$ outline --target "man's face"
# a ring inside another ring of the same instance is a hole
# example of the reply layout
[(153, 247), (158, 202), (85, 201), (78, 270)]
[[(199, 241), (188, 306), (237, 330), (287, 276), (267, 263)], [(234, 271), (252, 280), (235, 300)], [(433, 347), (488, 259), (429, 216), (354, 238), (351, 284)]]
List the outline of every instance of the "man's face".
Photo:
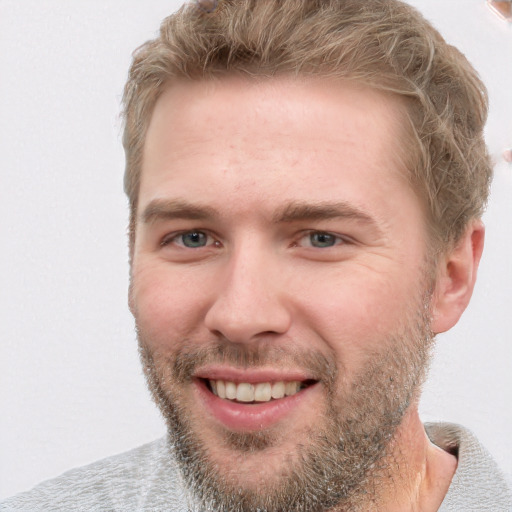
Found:
[(304, 510), (320, 509), (365, 493), (372, 475), (385, 473), (389, 443), (415, 395), (426, 365), (430, 340), (424, 211), (400, 167), (400, 111), (397, 102), (384, 94), (348, 84), (278, 78), (255, 81), (234, 78), (172, 85), (157, 102), (146, 138), (132, 268), (131, 305), (136, 321), (145, 369), (152, 391), (168, 422), (186, 478), (206, 502), (220, 509), (299, 510), (294, 502), (317, 496)]

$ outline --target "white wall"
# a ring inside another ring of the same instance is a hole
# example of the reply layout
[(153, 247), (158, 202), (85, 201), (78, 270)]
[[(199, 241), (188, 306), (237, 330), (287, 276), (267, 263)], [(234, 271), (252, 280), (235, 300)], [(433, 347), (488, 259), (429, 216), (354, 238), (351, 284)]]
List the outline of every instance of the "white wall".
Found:
[[(179, 5), (178, 0), (73, 0), (0, 0), (0, 498), (22, 491), (65, 470), (125, 450), (163, 434), (164, 427), (147, 394), (139, 367), (132, 321), (126, 306), (128, 266), (126, 244), (127, 205), (122, 192), (123, 156), (120, 141), (119, 101), (132, 50), (155, 33), (162, 18)], [(490, 87), (491, 101), (488, 143), (498, 162), (491, 203), (486, 218), (488, 230), (487, 248), (473, 302), (457, 328), (439, 339), (438, 352), (422, 405), (423, 418), (459, 421), (474, 430), (508, 473), (512, 474), (512, 439), (509, 435), (512, 418), (512, 188), (512, 166), (499, 159), (501, 150), (512, 143), (512, 27), (491, 15), (481, 0), (411, 0), (439, 27), (448, 40), (462, 47)]]

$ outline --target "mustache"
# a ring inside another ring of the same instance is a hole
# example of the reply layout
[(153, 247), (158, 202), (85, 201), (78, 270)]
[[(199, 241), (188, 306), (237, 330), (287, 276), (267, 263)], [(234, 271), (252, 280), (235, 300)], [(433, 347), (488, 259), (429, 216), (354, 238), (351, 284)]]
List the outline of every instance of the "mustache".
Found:
[[(270, 343), (255, 342), (251, 344), (234, 343), (225, 339), (219, 339), (206, 343), (197, 343), (190, 340), (184, 340), (178, 344), (181, 348), (170, 355), (165, 355), (165, 366), (172, 369), (173, 380), (177, 383), (189, 383), (199, 368), (209, 364), (223, 364), (242, 369), (258, 368), (262, 367), (289, 368), (304, 370), (316, 380), (322, 381), (328, 385), (336, 381), (339, 369), (333, 356), (327, 355), (315, 350), (294, 349), (293, 347), (280, 347)], [(153, 363), (154, 357), (153, 351), (144, 342), (145, 337), (138, 332), (139, 351), (143, 360)]]

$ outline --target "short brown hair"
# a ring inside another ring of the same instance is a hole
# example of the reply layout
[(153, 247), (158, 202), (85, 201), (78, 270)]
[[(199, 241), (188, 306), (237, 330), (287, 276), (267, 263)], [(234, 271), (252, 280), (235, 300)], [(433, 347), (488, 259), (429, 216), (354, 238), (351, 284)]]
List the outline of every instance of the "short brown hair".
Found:
[(482, 215), (488, 196), (493, 171), (483, 138), (483, 128), (487, 115), (487, 92), (473, 67), (457, 49), (447, 44), (438, 32), (411, 6), (397, 0), (220, 0), (208, 3), (207, 9), (201, 2), (186, 5), (163, 21), (158, 38), (147, 42), (135, 51), (124, 93), (125, 124), (123, 142), (126, 155), (125, 190), (130, 201), (131, 217), (131, 239), (133, 243), (145, 135), (157, 98), (176, 79), (200, 80), (235, 73), (260, 76), (273, 76), (279, 74), (306, 75), (353, 80), (379, 90), (390, 92), (403, 98), (412, 142), (400, 141), (410, 146), (408, 162), (411, 184), (428, 207), (432, 241), (435, 247), (444, 247), (457, 241), (464, 231), (469, 221)]

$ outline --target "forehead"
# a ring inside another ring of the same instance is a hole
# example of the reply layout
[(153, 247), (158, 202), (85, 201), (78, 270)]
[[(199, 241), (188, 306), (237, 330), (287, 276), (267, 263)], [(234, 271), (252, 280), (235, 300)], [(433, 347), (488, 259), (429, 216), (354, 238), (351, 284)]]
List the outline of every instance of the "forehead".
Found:
[(147, 133), (144, 151), (138, 211), (142, 210), (150, 201), (170, 196), (193, 195), (199, 200), (209, 201), (230, 199), (239, 203), (241, 195), (250, 196), (259, 195), (258, 209), (273, 208), (279, 200), (308, 201), (338, 201), (343, 188), (357, 202), (371, 202), (372, 197), (390, 193), (394, 186), (408, 187), (403, 161), (403, 108), (398, 99), (390, 95), (351, 83), (322, 79), (274, 78), (252, 79), (232, 77), (218, 80), (178, 82), (169, 87), (157, 101)]

